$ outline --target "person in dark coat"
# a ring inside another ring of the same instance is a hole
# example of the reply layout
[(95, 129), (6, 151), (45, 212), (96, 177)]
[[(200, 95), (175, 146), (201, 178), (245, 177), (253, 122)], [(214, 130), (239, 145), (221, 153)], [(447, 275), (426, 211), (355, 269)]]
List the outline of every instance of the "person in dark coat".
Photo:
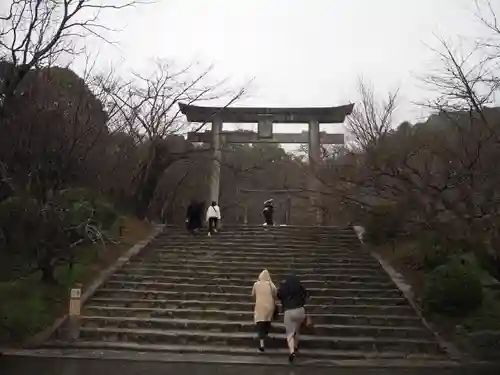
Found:
[(274, 210), (273, 199), (270, 199), (266, 201), (265, 200), (263, 210), (263, 214), (265, 221), (264, 225), (269, 225), (273, 226), (274, 225), (273, 216)]
[(287, 343), (289, 348), (289, 361), (293, 362), (295, 358), (298, 348), (300, 329), (306, 318), (305, 305), (309, 294), (302, 284), (299, 278), (295, 275), (290, 275), (280, 284), (277, 295), (278, 298), (281, 302), (284, 313), (284, 321), (286, 332)]
[(195, 234), (201, 229), (202, 225), (202, 203), (195, 201), (197, 200), (192, 200), (187, 209), (186, 217), (186, 221), (187, 229), (190, 233)]

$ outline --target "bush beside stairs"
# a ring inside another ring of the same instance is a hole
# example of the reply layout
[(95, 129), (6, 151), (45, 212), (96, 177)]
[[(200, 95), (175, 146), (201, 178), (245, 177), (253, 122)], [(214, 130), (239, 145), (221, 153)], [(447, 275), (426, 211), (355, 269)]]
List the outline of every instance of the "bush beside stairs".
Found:
[(427, 361), (447, 361), (447, 355), (379, 263), (362, 246), (353, 228), (321, 227), (298, 227), (294, 226), (265, 228), (258, 226), (235, 227), (224, 227), (216, 236), (191, 236), (183, 230), (168, 227), (145, 248), (114, 274), (83, 306), (80, 339), (68, 343), (55, 334), (44, 347), (91, 349), (130, 350), (146, 352), (222, 354), (253, 357), (264, 356), (283, 356), (287, 353), (282, 313), (278, 322), (274, 323), (265, 354), (258, 353), (253, 320), (253, 300), (250, 295), (253, 283), (262, 269), (267, 268), (276, 284), (292, 270), (301, 278), (311, 294), (307, 310), (314, 320), (314, 332), (304, 332), (301, 337), (300, 357), (319, 360), (412, 359)]

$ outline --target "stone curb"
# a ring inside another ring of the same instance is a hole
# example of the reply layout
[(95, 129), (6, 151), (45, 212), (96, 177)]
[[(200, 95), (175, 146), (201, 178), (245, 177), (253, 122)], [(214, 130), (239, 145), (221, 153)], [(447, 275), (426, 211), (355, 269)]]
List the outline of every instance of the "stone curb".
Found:
[[(84, 292), (81, 298), (82, 307), (88, 299), (120, 268), (143, 249), (164, 230), (164, 225), (156, 225), (153, 229), (152, 233), (145, 239), (137, 243), (128, 250), (111, 265), (107, 269), (103, 270)], [(29, 348), (37, 347), (47, 340), (59, 329), (63, 326), (69, 316), (66, 313), (65, 315), (56, 319), (53, 324), (41, 332), (35, 335), (26, 341), (23, 346)]]
[[(439, 345), (449, 356), (452, 360), (463, 360), (463, 355), (454, 344), (446, 340), (435, 331), (425, 318), (420, 308), (416, 302), (412, 287), (405, 280), (403, 276), (398, 272), (378, 254), (370, 250), (370, 254), (375, 258), (403, 294), (405, 298), (409, 303), (421, 320), (423, 324), (434, 336)], [(358, 236), (359, 239), (364, 247), (363, 236), (365, 232), (364, 228), (360, 226), (352, 226)]]

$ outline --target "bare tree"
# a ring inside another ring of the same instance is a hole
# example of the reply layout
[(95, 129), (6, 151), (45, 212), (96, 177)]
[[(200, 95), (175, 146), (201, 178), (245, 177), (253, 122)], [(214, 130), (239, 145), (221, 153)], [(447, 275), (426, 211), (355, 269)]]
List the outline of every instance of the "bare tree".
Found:
[[(132, 79), (126, 81), (102, 79), (101, 86), (107, 96), (106, 103), (116, 118), (112, 120), (113, 124), (126, 131), (134, 140), (142, 155), (136, 170), (132, 172), (133, 195), (136, 202), (136, 214), (141, 217), (145, 215), (161, 176), (168, 167), (179, 160), (189, 158), (192, 154), (206, 151), (186, 144), (181, 136), (191, 129), (182, 117), (178, 103), (181, 102), (191, 104), (210, 100), (227, 98), (227, 104), (232, 103), (244, 95), (245, 88), (233, 92), (225, 88), (225, 81), (211, 82), (211, 67), (201, 72), (196, 73), (193, 67), (178, 69), (166, 61), (156, 61), (152, 73), (148, 75), (133, 73)], [(200, 124), (198, 130), (205, 124)]]
[(76, 54), (76, 41), (90, 35), (106, 39), (104, 32), (111, 30), (100, 22), (100, 17), (105, 10), (118, 10), (133, 6), (142, 2), (134, 0), (11, 0), (10, 4), (0, 15), (0, 61), (9, 62), (10, 71), (0, 83), (0, 99), (4, 100), (12, 95), (19, 84), (32, 68), (50, 65), (62, 54)]
[(359, 103), (355, 107), (352, 114), (346, 120), (346, 130), (351, 133), (354, 138), (356, 146), (364, 150), (386, 136), (393, 128), (393, 115), (396, 108), (398, 94), (399, 90), (387, 93), (387, 97), (384, 101), (378, 102), (375, 99), (373, 85), (365, 82), (361, 79), (358, 80)]

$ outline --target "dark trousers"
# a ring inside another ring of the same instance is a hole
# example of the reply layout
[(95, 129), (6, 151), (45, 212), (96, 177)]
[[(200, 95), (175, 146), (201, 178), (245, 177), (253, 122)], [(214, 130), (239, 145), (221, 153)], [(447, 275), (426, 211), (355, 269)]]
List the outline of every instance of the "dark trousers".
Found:
[(268, 225), (274, 225), (273, 218), (273, 213), (268, 210), (265, 210), (263, 213), (265, 219), (265, 223)]
[(256, 329), (258, 338), (264, 340), (262, 339), (266, 339), (270, 331), (271, 326), (271, 322), (269, 321), (258, 321), (260, 322), (256, 322)]
[(209, 223), (209, 231), (212, 235), (213, 234), (215, 229), (217, 229), (218, 218), (209, 218), (208, 225)]
[(187, 229), (190, 233), (194, 234), (200, 230), (202, 226), (201, 224), (201, 220), (198, 218), (194, 217), (190, 217), (187, 222), (186, 225)]

